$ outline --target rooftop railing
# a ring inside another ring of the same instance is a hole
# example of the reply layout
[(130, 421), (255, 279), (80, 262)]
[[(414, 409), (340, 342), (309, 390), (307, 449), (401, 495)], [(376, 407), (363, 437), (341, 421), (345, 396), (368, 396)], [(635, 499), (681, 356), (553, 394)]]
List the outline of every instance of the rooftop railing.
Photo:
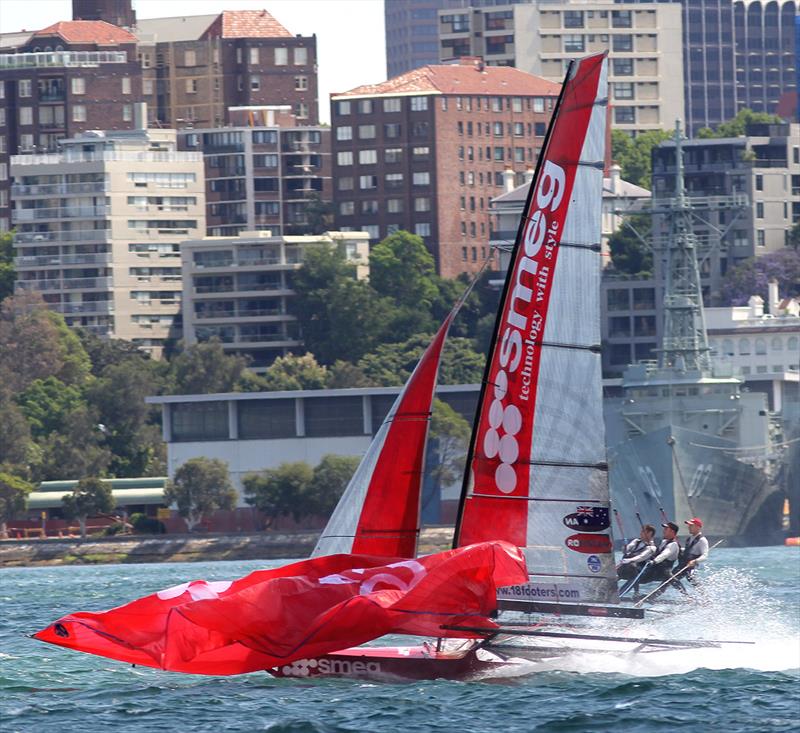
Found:
[(0, 54), (0, 69), (5, 70), (45, 67), (90, 67), (108, 63), (127, 63), (127, 53), (123, 51), (61, 51), (57, 52), (39, 52), (8, 54)]
[(198, 162), (203, 160), (202, 154), (194, 152), (163, 151), (103, 151), (87, 152), (68, 149), (61, 153), (47, 154), (31, 154), (11, 156), (11, 166), (25, 166), (53, 164), (101, 162), (152, 162), (173, 163)]

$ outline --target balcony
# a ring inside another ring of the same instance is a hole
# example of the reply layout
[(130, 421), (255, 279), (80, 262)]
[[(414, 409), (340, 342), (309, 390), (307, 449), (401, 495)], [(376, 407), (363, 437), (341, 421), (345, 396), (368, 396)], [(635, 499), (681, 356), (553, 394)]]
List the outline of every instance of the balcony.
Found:
[(37, 267), (83, 265), (105, 265), (111, 263), (111, 253), (103, 253), (101, 254), (48, 255), (30, 256), (19, 256), (14, 259), (14, 264), (16, 269), (27, 269)]
[(85, 51), (81, 52), (71, 51), (59, 51), (57, 52), (39, 52), (12, 54), (0, 54), (0, 70), (7, 70), (33, 68), (93, 67), (108, 63), (127, 63), (127, 53), (120, 51), (103, 51), (99, 52)]
[(55, 291), (62, 290), (61, 280), (57, 279), (45, 279), (41, 280), (18, 280), (15, 287), (22, 291), (29, 292)]
[(105, 218), (109, 212), (109, 208), (105, 206), (89, 206), (85, 207), (43, 208), (16, 208), (12, 210), (12, 222), (18, 223), (49, 219), (90, 218)]
[(110, 230), (60, 230), (56, 231), (30, 232), (23, 231), (14, 233), (14, 243), (19, 244), (49, 242), (106, 242), (110, 240), (111, 234)]
[(68, 290), (109, 289), (112, 284), (112, 277), (97, 277), (93, 278), (85, 278), (63, 279), (63, 289)]
[(79, 314), (88, 315), (92, 314), (97, 315), (104, 315), (114, 313), (113, 303), (110, 301), (96, 301), (98, 302), (66, 303), (54, 304), (50, 306), (51, 309), (62, 314), (67, 315)]
[(131, 162), (166, 163), (202, 162), (203, 158), (202, 153), (190, 152), (177, 152), (169, 151), (165, 152), (153, 151), (140, 152), (128, 151), (107, 151), (85, 152), (67, 148), (64, 152), (51, 154), (17, 155), (11, 156), (11, 166), (60, 165), (74, 163), (105, 162)]
[(27, 196), (42, 196), (80, 194), (95, 194), (106, 193), (109, 189), (108, 183), (103, 182), (98, 182), (94, 183), (53, 184), (27, 185), (16, 184), (12, 185), (12, 196), (16, 198)]
[(38, 101), (47, 103), (56, 102), (65, 102), (65, 89), (52, 89), (54, 90), (40, 91), (38, 97)]

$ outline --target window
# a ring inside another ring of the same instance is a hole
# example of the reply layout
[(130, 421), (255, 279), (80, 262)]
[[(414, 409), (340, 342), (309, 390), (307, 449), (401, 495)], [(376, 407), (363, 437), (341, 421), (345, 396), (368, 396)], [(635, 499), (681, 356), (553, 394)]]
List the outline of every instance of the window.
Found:
[(749, 339), (743, 338), (739, 340), (738, 349), (740, 355), (748, 355), (751, 353), (751, 349)]
[(250, 75), (250, 91), (260, 91), (260, 75)]
[(343, 191), (348, 190), (352, 190), (354, 186), (354, 179), (351, 177), (339, 177), (337, 180), (337, 186), (338, 190)]
[(359, 139), (374, 139), (376, 135), (376, 130), (375, 125), (359, 125), (358, 130)]
[[(4, 108), (0, 108), (0, 127), (1, 127), (5, 126), (6, 120), (6, 112)], [(2, 86), (2, 83), (0, 83), (0, 86)]]
[(429, 237), (431, 234), (431, 227), (430, 223), (416, 223), (415, 226), (415, 234), (421, 237)]
[(353, 201), (342, 201), (339, 205), (339, 215), (346, 216), (353, 215), (355, 210)]
[(403, 213), (403, 199), (387, 199), (387, 211), (390, 213)]
[(391, 99), (383, 99), (383, 111), (386, 113), (395, 113), (401, 111), (401, 98), (393, 98)]
[(350, 151), (337, 152), (337, 165), (353, 165), (353, 153)]
[(632, 76), (634, 72), (633, 67), (633, 59), (627, 58), (621, 59), (617, 58), (612, 60), (613, 68), (613, 72), (615, 76)]
[(544, 113), (545, 109), (545, 102), (544, 98), (537, 97), (533, 99), (533, 111), (536, 113)]
[(502, 111), (502, 97), (491, 97), (491, 112), (498, 112)]
[(295, 66), (300, 66), (307, 65), (308, 61), (308, 55), (306, 47), (296, 47), (293, 51), (293, 62)]
[(131, 94), (131, 81), (130, 77), (123, 77), (121, 81), (122, 89), (122, 94), (127, 95)]
[(308, 78), (305, 76), (296, 76), (294, 82), (295, 80), (295, 90), (300, 91), (304, 91), (308, 90)]
[(347, 115), (351, 114), (351, 103), (348, 101), (339, 101), (336, 106), (338, 115)]
[(755, 190), (759, 191), (763, 191), (763, 175), (759, 174), (755, 176)]
[(765, 230), (760, 229), (756, 231), (756, 242), (757, 246), (762, 247), (766, 247), (765, 234)]
[(123, 121), (130, 121), (133, 119), (132, 108), (132, 104), (123, 104), (122, 107), (122, 117)]
[(8, 176), (7, 171), (7, 163), (0, 163), (0, 180), (7, 180)]
[(424, 96), (417, 96), (415, 97), (411, 97), (410, 103), (411, 107), (411, 111), (426, 111), (428, 108), (428, 98)]
[(85, 78), (79, 77), (75, 77), (71, 79), (71, 91), (73, 95), (81, 95), (85, 94)]
[(401, 133), (401, 125), (397, 123), (384, 124), (384, 136), (387, 138), (396, 138), (400, 137)]
[(564, 34), (564, 52), (585, 52), (585, 36), (578, 34)]
[(401, 148), (387, 148), (384, 153), (384, 159), (386, 163), (400, 163), (402, 160), (402, 152), (403, 152)]
[(341, 126), (336, 128), (336, 140), (352, 140), (352, 126)]
[(377, 225), (363, 225), (360, 230), (368, 234), (369, 239), (374, 240), (378, 240), (380, 237), (380, 227)]
[(616, 107), (614, 110), (614, 118), (616, 123), (627, 124), (635, 123), (635, 107)]
[(632, 15), (631, 11), (611, 11), (612, 27), (615, 28), (632, 28)]
[(427, 146), (422, 146), (420, 147), (414, 147), (412, 153), (415, 158), (425, 158), (429, 157), (430, 153), (430, 148)]
[(496, 161), (504, 161), (504, 155), (505, 149), (501, 146), (497, 146), (493, 148), (493, 159)]
[(413, 185), (418, 186), (424, 186), (430, 184), (430, 176), (429, 172), (413, 172)]
[(612, 49), (616, 52), (629, 52), (633, 51), (633, 36), (629, 34), (624, 34), (622, 35), (614, 35), (612, 38)]
[(377, 176), (371, 175), (361, 175), (359, 181), (360, 189), (364, 190), (368, 190), (377, 188)]
[(359, 100), (358, 105), (358, 112), (361, 114), (371, 114), (373, 109), (372, 100), (368, 99), (363, 100)]
[(248, 49), (248, 63), (251, 65), (258, 65), (260, 62), (260, 51), (258, 47), (252, 47)]
[(184, 66), (188, 66), (191, 67), (196, 66), (196, 50), (184, 50)]
[(756, 205), (756, 218), (763, 219), (764, 217), (764, 203), (762, 202), (757, 202)]
[(20, 79), (18, 82), (18, 97), (23, 98), (31, 97), (32, 93), (32, 81), (29, 79)]
[(143, 89), (143, 94), (146, 96), (152, 95), (154, 87), (153, 86), (153, 79), (142, 79)]
[(385, 185), (387, 189), (394, 189), (402, 187), (404, 178), (402, 173), (387, 173), (385, 176)]
[(495, 121), (493, 124), (493, 132), (494, 136), (503, 136), (504, 128), (503, 123), (499, 121)]
[(427, 137), (429, 134), (429, 123), (426, 121), (422, 122), (414, 122), (412, 126), (412, 137)]
[(185, 90), (187, 94), (192, 94), (198, 92), (198, 83), (196, 79), (190, 79), (185, 79)]
[(418, 197), (414, 199), (414, 212), (425, 212), (430, 211), (431, 207), (430, 200), (428, 197)]
[(296, 435), (296, 412), (294, 399), (271, 399), (269, 400), (244, 400), (237, 402), (237, 409), (239, 426), (238, 434), (241, 439), (265, 439), (292, 436)]
[(626, 100), (634, 99), (634, 84), (631, 82), (617, 82), (612, 85), (615, 99)]
[(581, 11), (563, 11), (563, 26), (566, 28), (584, 28), (584, 13)]
[(308, 105), (302, 102), (300, 102), (295, 105), (294, 109), (294, 113), (296, 117), (300, 119), (304, 119), (308, 117)]
[(274, 48), (274, 62), (275, 66), (283, 66), (288, 64), (288, 49), (284, 47), (282, 48)]
[(359, 164), (366, 165), (373, 164), (377, 163), (377, 151), (373, 149), (367, 150), (359, 150)]
[(514, 136), (524, 136), (524, 123), (520, 122), (515, 122), (513, 128), (513, 132)]
[[(33, 123), (32, 107), (19, 107), (19, 125), (32, 125)], [(77, 105), (73, 107), (73, 121), (85, 121), (85, 108), (81, 105)], [(80, 107), (83, 111), (83, 119), (75, 119), (75, 107)]]

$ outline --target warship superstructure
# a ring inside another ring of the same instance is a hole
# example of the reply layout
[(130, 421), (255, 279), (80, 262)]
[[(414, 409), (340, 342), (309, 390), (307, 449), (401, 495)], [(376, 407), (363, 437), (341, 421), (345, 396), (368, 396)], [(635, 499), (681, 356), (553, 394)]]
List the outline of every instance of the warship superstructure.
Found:
[(622, 396), (605, 401), (605, 413), (612, 499), (628, 535), (638, 534), (639, 521), (659, 523), (664, 516), (679, 522), (700, 515), (707, 537), (727, 537), (731, 542), (754, 543), (771, 541), (778, 530), (783, 493), (774, 477), (776, 465), (767, 395), (746, 391), (729, 366), (714, 363), (708, 346), (698, 264), (698, 239), (693, 231), (693, 219), (699, 208), (741, 205), (741, 201), (697, 200), (687, 196), (684, 185), (680, 125), (676, 126), (675, 142), (677, 162), (674, 197), (653, 204), (652, 214), (660, 219), (665, 234), (653, 247), (663, 263), (664, 297), (663, 341), (656, 361), (631, 365), (622, 376)]

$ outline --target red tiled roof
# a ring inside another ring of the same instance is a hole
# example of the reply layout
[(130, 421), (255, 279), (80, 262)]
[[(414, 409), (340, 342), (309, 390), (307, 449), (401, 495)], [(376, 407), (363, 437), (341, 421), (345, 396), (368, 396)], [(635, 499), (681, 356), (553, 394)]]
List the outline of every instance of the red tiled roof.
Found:
[(93, 43), (105, 45), (136, 42), (136, 37), (128, 31), (107, 22), (98, 20), (86, 21), (77, 20), (58, 22), (34, 33), (34, 37), (51, 36), (58, 36), (68, 43)]
[(452, 65), (427, 65), (378, 84), (360, 86), (346, 92), (332, 95), (334, 98), (352, 96), (364, 96), (423, 93), (439, 93), (447, 95), (478, 95), (557, 96), (560, 91), (561, 85), (512, 67), (498, 66), (481, 66), (473, 64)]
[(291, 33), (266, 10), (245, 10), (243, 11), (223, 11), (205, 32), (202, 37), (245, 38), (263, 38), (294, 37)]

